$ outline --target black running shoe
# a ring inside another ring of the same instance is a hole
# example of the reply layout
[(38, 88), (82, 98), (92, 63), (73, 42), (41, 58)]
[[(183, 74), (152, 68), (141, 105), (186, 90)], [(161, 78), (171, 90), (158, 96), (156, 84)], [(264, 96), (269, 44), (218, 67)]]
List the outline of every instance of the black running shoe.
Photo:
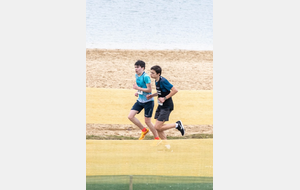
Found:
[(182, 136), (184, 136), (185, 130), (181, 121), (180, 120), (176, 122), (178, 125), (176, 129), (177, 129), (181, 132)]

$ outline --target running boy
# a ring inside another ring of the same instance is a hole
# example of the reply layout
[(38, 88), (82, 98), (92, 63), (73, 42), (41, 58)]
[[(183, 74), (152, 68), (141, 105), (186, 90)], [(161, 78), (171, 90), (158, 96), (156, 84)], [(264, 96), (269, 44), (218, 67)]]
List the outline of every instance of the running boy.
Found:
[(151, 85), (151, 80), (148, 74), (144, 72), (145, 68), (145, 62), (140, 60), (138, 60), (135, 64), (135, 72), (136, 82), (137, 83), (133, 84), (133, 89), (138, 90), (135, 94), (138, 98), (136, 103), (133, 106), (128, 116), (128, 119), (142, 130), (141, 136), (140, 136), (139, 140), (145, 139), (145, 135), (149, 132), (149, 129), (145, 128), (141, 123), (134, 115), (139, 114), (142, 109), (144, 109), (145, 122), (146, 124), (150, 129), (154, 136), (155, 140), (159, 140), (158, 134), (151, 121), (154, 105), (154, 99), (152, 98), (147, 99), (149, 98), (145, 97), (150, 94), (152, 90)]
[(170, 129), (175, 128), (179, 130), (181, 132), (182, 136), (184, 136), (185, 130), (181, 121), (180, 120), (175, 123), (169, 124), (163, 124), (166, 123), (164, 122), (169, 120), (169, 116), (172, 111), (174, 107), (173, 101), (172, 100), (172, 96), (176, 94), (178, 91), (167, 79), (161, 76), (161, 74), (162, 70), (160, 66), (156, 65), (156, 66), (151, 67), (151, 78), (155, 79), (156, 89), (157, 89), (157, 93), (147, 95), (147, 99), (151, 99), (155, 96), (158, 96), (158, 106), (155, 115), (156, 122), (154, 127), (157, 131), (159, 136), (162, 140), (166, 140), (167, 139), (165, 134), (164, 131)]

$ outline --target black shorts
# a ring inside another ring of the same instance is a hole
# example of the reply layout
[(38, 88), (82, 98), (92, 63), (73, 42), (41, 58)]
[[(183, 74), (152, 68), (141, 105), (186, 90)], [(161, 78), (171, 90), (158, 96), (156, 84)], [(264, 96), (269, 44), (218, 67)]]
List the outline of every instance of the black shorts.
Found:
[(144, 110), (144, 116), (146, 117), (150, 117), (151, 119), (152, 115), (154, 106), (154, 101), (150, 101), (145, 103), (140, 103), (142, 102), (137, 101), (133, 106), (131, 109), (131, 110), (135, 110), (138, 111), (138, 115), (143, 108)]
[(163, 108), (160, 106), (158, 106), (156, 111), (154, 119), (157, 119), (159, 121), (169, 121), (169, 116), (172, 111), (171, 112), (170, 108)]

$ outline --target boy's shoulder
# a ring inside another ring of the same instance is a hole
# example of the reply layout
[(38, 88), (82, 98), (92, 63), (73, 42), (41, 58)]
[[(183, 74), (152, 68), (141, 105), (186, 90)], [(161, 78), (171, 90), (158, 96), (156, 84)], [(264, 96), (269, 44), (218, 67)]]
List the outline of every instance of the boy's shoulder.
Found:
[(145, 71), (144, 76), (145, 77), (150, 77)]
[(161, 78), (161, 82), (169, 82), (166, 78), (162, 77)]
[(165, 86), (171, 86), (172, 87), (173, 86), (166, 78), (162, 77), (161, 79), (161, 83)]

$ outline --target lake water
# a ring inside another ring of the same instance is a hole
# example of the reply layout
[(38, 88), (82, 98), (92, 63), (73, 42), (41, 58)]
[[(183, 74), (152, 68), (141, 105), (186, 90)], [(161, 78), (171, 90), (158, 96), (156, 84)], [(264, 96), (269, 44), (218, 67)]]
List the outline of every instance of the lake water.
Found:
[(213, 50), (213, 0), (135, 0), (86, 0), (86, 48), (121, 49), (177, 49), (200, 50)]

